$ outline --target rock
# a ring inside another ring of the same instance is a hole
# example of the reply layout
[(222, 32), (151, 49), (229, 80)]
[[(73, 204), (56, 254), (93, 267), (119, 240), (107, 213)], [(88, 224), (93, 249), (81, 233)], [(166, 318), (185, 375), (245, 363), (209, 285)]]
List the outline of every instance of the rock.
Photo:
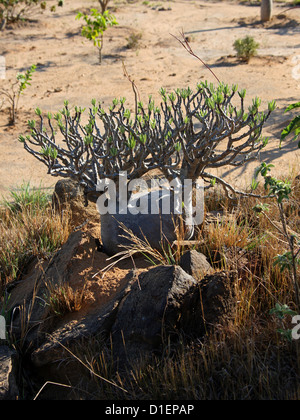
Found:
[[(95, 223), (99, 223), (99, 215), (95, 204), (96, 200), (95, 201), (94, 197), (85, 197), (84, 192), (84, 188), (80, 185), (75, 180), (69, 179), (65, 179), (57, 181), (55, 188), (52, 198), (52, 204), (55, 209), (61, 211), (71, 211), (71, 217), (73, 226), (77, 227), (81, 225), (87, 221), (91, 221)], [(87, 198), (93, 202), (88, 205)]]
[(120, 303), (124, 297), (130, 290), (130, 280), (129, 284), (122, 289), (115, 297), (112, 301), (98, 310), (88, 314), (77, 323), (70, 322), (57, 329), (43, 344), (32, 353), (31, 359), (35, 367), (41, 368), (47, 365), (51, 365), (57, 361), (59, 362), (65, 358), (70, 356), (70, 353), (79, 341), (85, 340), (88, 341), (94, 336), (101, 335), (104, 337), (109, 336), (113, 324), (115, 320)]
[(206, 256), (200, 253), (195, 250), (190, 250), (185, 253), (181, 258), (179, 264), (182, 268), (185, 271), (196, 279), (201, 280), (206, 274), (211, 274), (215, 271), (213, 269), (207, 260)]
[(130, 291), (123, 300), (118, 310), (115, 323), (112, 328), (112, 339), (114, 355), (122, 364), (126, 359), (133, 360), (141, 355), (145, 356), (146, 352), (151, 352), (158, 349), (171, 332), (176, 331), (182, 312), (182, 308), (189, 305), (186, 301), (186, 294), (198, 284), (195, 279), (189, 275), (178, 266), (158, 266), (140, 275), (138, 279), (133, 285)]
[(26, 313), (30, 313), (30, 317), (28, 321), (28, 332), (24, 341), (24, 347), (36, 346), (38, 342), (42, 339), (44, 331), (51, 332), (51, 320), (47, 320), (49, 313), (49, 306), (46, 302), (45, 299), (48, 294), (47, 284), (51, 284), (54, 287), (69, 280), (70, 270), (70, 266), (72, 259), (76, 254), (82, 240), (83, 234), (80, 230), (71, 234), (68, 240), (54, 256), (48, 266), (36, 271), (28, 278), (24, 282), (20, 282), (11, 292), (11, 303), (15, 309), (20, 308), (14, 319), (12, 332), (15, 339), (18, 340), (22, 337), (23, 332), (22, 322), (24, 322), (21, 308), (24, 306)]
[(62, 179), (64, 180), (60, 180), (56, 183), (54, 192), (53, 197), (53, 202), (58, 205), (60, 205), (64, 204), (73, 200), (83, 199), (84, 198), (84, 194), (83, 187), (81, 186), (75, 181), (71, 179)]
[[(72, 351), (78, 342), (84, 340), (89, 341), (92, 337), (101, 335), (109, 341), (111, 335), (114, 354), (114, 360), (118, 360), (121, 367), (127, 359), (126, 354), (130, 355), (130, 360), (134, 360), (139, 357), (141, 353), (151, 352), (158, 349), (168, 334), (175, 330), (181, 315), (181, 308), (188, 290), (196, 284), (195, 280), (178, 266), (159, 266), (142, 273), (137, 279), (133, 277), (123, 289), (116, 295), (114, 300), (97, 311), (87, 315), (78, 324), (70, 323), (56, 330), (48, 340), (32, 353), (31, 359), (35, 367), (41, 368), (63, 359), (70, 355), (65, 349)], [(126, 344), (126, 349), (124, 349), (124, 340)]]
[(185, 332), (194, 336), (201, 337), (217, 326), (225, 323), (234, 318), (236, 311), (236, 298), (235, 289), (238, 276), (237, 271), (222, 271), (204, 277), (198, 285), (190, 290), (186, 300), (187, 305), (183, 309), (183, 315), (181, 319), (181, 327)]
[(14, 400), (18, 399), (19, 393), (17, 382), (17, 372), (18, 368), (17, 363), (18, 361), (16, 352), (10, 349), (6, 346), (0, 346), (0, 400)]

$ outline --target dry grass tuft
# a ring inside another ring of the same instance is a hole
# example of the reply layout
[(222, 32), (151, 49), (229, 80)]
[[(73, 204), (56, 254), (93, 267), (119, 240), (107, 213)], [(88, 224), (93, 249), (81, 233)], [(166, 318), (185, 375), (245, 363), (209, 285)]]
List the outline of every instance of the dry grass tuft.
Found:
[(53, 210), (50, 201), (49, 196), (39, 190), (35, 191), (31, 190), (28, 185), (23, 188), (20, 193), (13, 193), (11, 202), (6, 201), (0, 208), (0, 297), (6, 286), (21, 277), (28, 264), (36, 258), (40, 260), (48, 259), (68, 238), (69, 234), (71, 233), (70, 214), (67, 210), (61, 214)]

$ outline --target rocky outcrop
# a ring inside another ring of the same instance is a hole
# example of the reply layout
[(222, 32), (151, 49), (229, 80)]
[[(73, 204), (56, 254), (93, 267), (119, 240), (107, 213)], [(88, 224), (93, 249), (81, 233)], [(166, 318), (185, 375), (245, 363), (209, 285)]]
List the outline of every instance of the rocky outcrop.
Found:
[(97, 196), (85, 196), (83, 187), (78, 184), (75, 180), (69, 179), (62, 179), (56, 183), (54, 192), (52, 198), (52, 204), (55, 209), (59, 211), (71, 211), (71, 220), (74, 227), (78, 227), (85, 223), (90, 222), (99, 224), (99, 214), (96, 207), (96, 202)]
[(14, 400), (18, 399), (19, 395), (19, 391), (17, 383), (18, 358), (16, 352), (12, 350), (6, 346), (0, 346), (0, 400)]
[[(159, 352), (169, 340), (177, 340), (181, 333), (202, 338), (210, 330), (234, 316), (236, 304), (235, 293), (236, 272), (213, 272), (212, 268), (203, 255), (189, 250), (182, 258), (179, 266), (162, 266), (125, 270), (126, 275), (117, 287), (105, 299), (101, 294), (103, 278), (100, 276), (96, 283), (95, 276), (100, 269), (99, 262), (106, 262), (107, 255), (97, 251), (97, 247), (93, 238), (89, 238), (88, 233), (78, 231), (71, 234), (67, 242), (48, 264), (11, 290), (11, 298), (13, 318), (11, 323), (14, 338), (23, 344), (23, 351), (31, 361), (33, 367), (39, 372), (48, 372), (58, 365), (59, 379), (63, 380), (63, 373), (70, 379), (70, 363), (80, 344), (81, 348), (89, 345), (90, 341), (98, 337), (112, 349), (113, 359), (117, 364), (116, 369), (127, 367), (141, 356), (150, 355), (154, 352)], [(74, 277), (77, 277), (76, 288), (84, 287), (88, 284), (90, 290), (100, 294), (100, 298), (77, 314), (71, 314), (55, 319), (49, 312), (48, 285), (59, 287), (74, 283)], [(24, 334), (24, 314), (30, 315)], [(119, 267), (109, 279), (115, 280), (114, 276), (123, 271)], [(78, 370), (74, 369), (71, 373), (75, 375)], [(42, 380), (50, 380), (46, 375)], [(62, 360), (69, 360), (65, 365)], [(21, 308), (19, 314), (16, 308)]]

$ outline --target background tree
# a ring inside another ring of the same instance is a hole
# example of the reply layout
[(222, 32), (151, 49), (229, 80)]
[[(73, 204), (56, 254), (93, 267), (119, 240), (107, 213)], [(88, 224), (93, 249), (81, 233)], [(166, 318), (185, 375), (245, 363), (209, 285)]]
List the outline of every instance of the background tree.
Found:
[(101, 7), (101, 12), (102, 14), (107, 10), (108, 4), (110, 0), (99, 0), (99, 3)]

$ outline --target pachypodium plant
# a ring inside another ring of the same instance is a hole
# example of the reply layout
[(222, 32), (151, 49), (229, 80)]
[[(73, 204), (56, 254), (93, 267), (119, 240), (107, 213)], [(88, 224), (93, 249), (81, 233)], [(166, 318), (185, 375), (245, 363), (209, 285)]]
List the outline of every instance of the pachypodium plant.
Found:
[(261, 0), (261, 19), (263, 22), (270, 21), (272, 16), (273, 6), (273, 0)]
[(96, 9), (90, 9), (90, 15), (85, 15), (80, 12), (75, 19), (79, 19), (83, 18), (86, 23), (83, 27), (81, 32), (82, 36), (92, 41), (95, 47), (97, 47), (99, 54), (99, 64), (101, 64), (102, 60), (103, 37), (105, 32), (109, 26), (114, 26), (118, 24), (114, 15), (110, 14), (107, 10), (101, 13)]
[[(245, 104), (246, 89), (238, 91), (237, 85), (231, 87), (221, 83), (217, 87), (207, 82), (200, 82), (194, 92), (189, 88), (167, 93), (165, 89), (160, 89), (161, 101), (160, 105), (156, 106), (151, 96), (145, 105), (141, 101), (136, 104), (137, 111), (135, 115), (125, 106), (126, 98), (115, 99), (107, 112), (95, 99), (90, 108), (87, 123), (83, 123), (84, 110), (76, 106), (72, 112), (66, 100), (63, 109), (54, 115), (43, 116), (40, 109), (35, 110), (39, 120), (29, 121), (30, 134), (19, 137), (27, 151), (47, 166), (49, 174), (59, 177), (68, 177), (75, 180), (84, 187), (87, 194), (96, 190), (99, 179), (109, 179), (118, 182), (119, 172), (127, 172), (127, 182), (141, 177), (151, 170), (160, 169), (169, 181), (191, 179), (194, 183), (199, 178), (203, 179), (209, 188), (216, 183), (221, 184), (227, 193), (247, 195), (245, 191), (238, 191), (221, 177), (215, 175), (211, 171), (227, 165), (237, 167), (256, 158), (269, 139), (262, 138), (262, 127), (276, 106), (274, 101), (269, 103), (267, 112), (259, 112), (260, 99), (255, 98), (247, 110)], [(238, 96), (240, 107), (233, 104), (234, 96)]]

